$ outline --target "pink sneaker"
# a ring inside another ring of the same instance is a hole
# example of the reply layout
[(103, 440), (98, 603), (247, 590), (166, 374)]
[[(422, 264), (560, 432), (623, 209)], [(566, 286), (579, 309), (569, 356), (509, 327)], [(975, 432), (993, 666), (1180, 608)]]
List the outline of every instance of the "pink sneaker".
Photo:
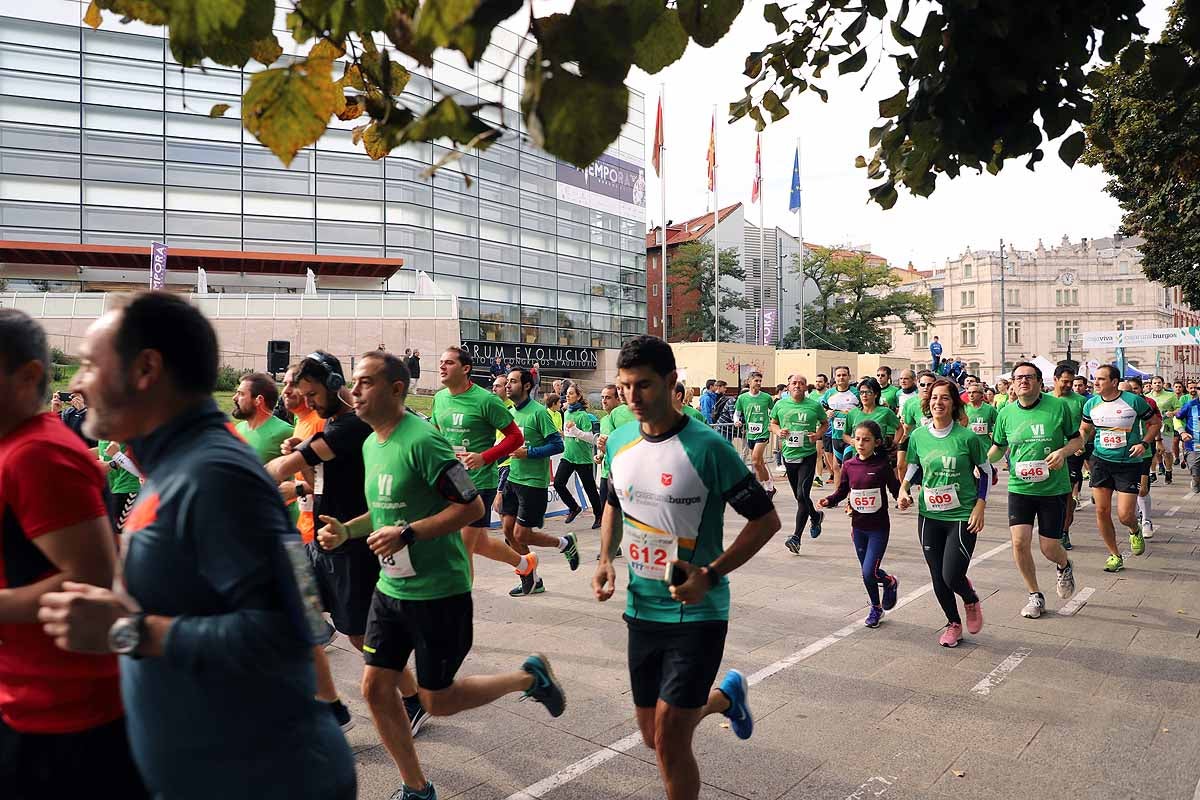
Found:
[(958, 623), (949, 623), (943, 630), (939, 640), (941, 646), (950, 648), (957, 647), (962, 640), (962, 626)]
[(979, 633), (983, 626), (983, 617), (982, 613), (981, 602), (974, 603), (965, 603), (964, 605), (966, 620), (966, 628), (969, 633), (973, 635)]

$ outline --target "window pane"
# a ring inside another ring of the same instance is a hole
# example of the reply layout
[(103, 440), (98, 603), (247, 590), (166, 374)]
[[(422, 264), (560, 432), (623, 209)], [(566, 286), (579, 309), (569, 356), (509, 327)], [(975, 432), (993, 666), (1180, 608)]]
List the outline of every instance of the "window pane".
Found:
[(161, 185), (148, 186), (90, 181), (85, 181), (83, 185), (83, 203), (93, 205), (104, 205), (161, 209), (163, 205), (163, 190)]
[(303, 196), (276, 194), (265, 194), (246, 192), (244, 195), (245, 213), (267, 216), (280, 216), (306, 218), (312, 218), (314, 213), (313, 200), (310, 196)]
[(332, 243), (353, 243), (365, 246), (381, 246), (383, 242), (383, 226), (379, 224), (370, 224), (346, 222), (335, 222), (317, 221), (317, 237), (319, 242)]
[(77, 78), (49, 75), (41, 76), (16, 72), (2, 71), (0, 75), (0, 93), (16, 98), (33, 97), (77, 103), (80, 96), (79, 84)]
[(241, 121), (237, 119), (211, 118), (191, 114), (171, 113), (167, 115), (166, 129), (167, 135), (209, 141), (239, 142), (241, 129)]
[(218, 165), (237, 166), (241, 165), (241, 150), (239, 146), (233, 145), (166, 139), (166, 156), (168, 160), (184, 162)]
[(80, 203), (80, 191), (79, 182), (75, 180), (28, 176), (0, 175), (0, 199), (76, 204)]
[(161, 160), (163, 155), (163, 144), (160, 138), (135, 134), (105, 133), (86, 131), (82, 133), (84, 138), (84, 153), (122, 158), (135, 158)]
[(48, 150), (59, 153), (78, 153), (80, 149), (80, 138), (78, 130), (71, 131), (50, 129), (43, 127), (11, 125), (0, 125), (0, 147), (28, 149), (43, 151)]
[(97, 180), (123, 181), (161, 185), (163, 178), (163, 164), (157, 161), (138, 161), (130, 159), (108, 158), (88, 155), (84, 157), (83, 174), (86, 179)]
[(166, 182), (171, 185), (226, 189), (240, 189), (241, 171), (236, 168), (186, 164), (168, 163), (166, 167)]
[(291, 172), (279, 170), (257, 170), (245, 169), (244, 174), (244, 186), (247, 191), (256, 191), (307, 195), (311, 194), (312, 178), (308, 174)]
[(201, 211), (238, 214), (242, 211), (240, 199), (237, 192), (186, 188), (167, 187), (167, 208), (172, 210)]
[(163, 132), (163, 116), (161, 112), (120, 108), (107, 108), (96, 106), (83, 106), (84, 127), (91, 129), (146, 134), (161, 136)]
[(163, 230), (163, 216), (161, 212), (114, 208), (96, 208), (88, 207), (83, 210), (84, 228), (90, 230), (100, 230), (132, 233), (161, 234)]
[[(78, 206), (59, 206), (42, 203), (2, 202), (0, 206), (0, 225), (30, 227), (53, 227), (77, 231), (80, 227), (80, 210)], [(18, 239), (33, 238), (26, 234), (12, 237)], [(78, 241), (78, 234), (74, 233), (74, 241)], [(40, 240), (41, 236), (35, 237)]]
[(79, 174), (79, 158), (77, 154), (59, 154), (52, 152), (28, 153), (6, 150), (0, 152), (0, 173), (11, 174), (39, 175), (49, 177), (77, 178)]
[(206, 213), (190, 213), (174, 211), (168, 211), (166, 227), (168, 234), (181, 235), (190, 235), (201, 231), (207, 235), (218, 237), (228, 237), (237, 238), (242, 235), (241, 219), (237, 216)]

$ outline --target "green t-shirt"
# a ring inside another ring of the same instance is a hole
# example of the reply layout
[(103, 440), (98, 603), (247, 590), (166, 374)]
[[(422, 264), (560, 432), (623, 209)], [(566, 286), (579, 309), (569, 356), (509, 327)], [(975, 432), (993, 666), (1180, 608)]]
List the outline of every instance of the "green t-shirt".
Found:
[(783, 457), (785, 462), (796, 463), (816, 453), (816, 443), (810, 440), (807, 434), (815, 432), (826, 419), (825, 411), (817, 401), (806, 395), (802, 400), (797, 401), (788, 395), (779, 400), (772, 410), (771, 418), (783, 430), (788, 431), (788, 436), (782, 440), (783, 448)]
[[(456, 454), (468, 452), (482, 453), (494, 446), (497, 434), (512, 424), (513, 417), (503, 401), (495, 394), (476, 384), (472, 384), (469, 389), (457, 395), (444, 388), (436, 393), (433, 399), (431, 418), (434, 426), (441, 432)], [(479, 490), (495, 490), (498, 485), (498, 464), (487, 464), (476, 469), (467, 470), (472, 481)]]
[(1124, 390), (1111, 401), (1106, 401), (1098, 394), (1092, 396), (1084, 405), (1082, 421), (1094, 425), (1094, 455), (1111, 462), (1122, 463), (1138, 463), (1142, 456), (1134, 457), (1129, 454), (1130, 448), (1142, 442), (1145, 436), (1146, 423), (1153, 415), (1150, 405), (1142, 396)]
[(838, 390), (836, 386), (827, 389), (820, 399), (823, 408), (836, 412), (829, 418), (830, 424), (830, 435), (834, 438), (835, 445), (840, 442), (846, 428), (847, 414), (850, 409), (861, 407), (857, 387), (852, 385), (845, 391)]
[[(615, 430), (622, 425), (636, 420), (626, 404), (620, 404), (600, 420), (601, 435), (610, 437)], [(609, 478), (611, 474), (608, 458), (601, 460), (601, 478)], [(707, 423), (701, 416), (701, 421)]]
[(611, 486), (623, 515), (623, 547), (630, 567), (626, 612), (630, 618), (668, 623), (729, 619), (730, 596), (728, 579), (722, 575), (717, 586), (709, 590), (699, 604), (685, 605), (672, 599), (664, 578), (640, 576), (639, 571), (663, 573), (671, 546), (677, 547), (677, 558), (699, 567), (711, 563), (723, 553), (725, 494), (746, 479), (749, 473), (740, 456), (724, 438), (708, 426), (689, 418), (678, 433), (652, 442), (643, 436), (639, 425), (623, 425), (614, 431), (605, 452), (612, 472)]
[[(365, 493), (373, 529), (389, 526), (404, 526), (439, 513), (450, 503), (434, 487), (445, 469), (457, 461), (450, 445), (435, 429), (413, 414), (406, 413), (383, 443), (372, 433), (363, 443)], [(376, 588), (385, 595), (402, 600), (432, 600), (470, 592), (471, 572), (468, 556), (459, 530), (435, 539), (416, 541), (389, 557), (380, 558), (381, 569)]]
[(997, 418), (999, 413), (995, 407), (986, 403), (977, 408), (972, 403), (967, 403), (964, 408), (971, 431), (985, 440), (985, 445), (990, 446)]
[[(564, 435), (564, 448), (563, 459), (573, 464), (593, 464), (594, 445), (582, 439)], [(567, 421), (573, 422), (578, 430), (588, 433), (593, 432), (593, 425), (597, 420), (591, 413), (584, 409), (580, 409), (576, 411), (567, 411), (564, 416), (564, 428)]]
[(742, 394), (737, 397), (735, 403), (735, 413), (739, 415), (745, 426), (746, 438), (751, 439), (764, 439), (769, 438), (767, 427), (771, 409), (771, 396), (761, 391), (755, 394), (748, 392)]
[(898, 413), (899, 409), (900, 388), (894, 384), (890, 384), (886, 387), (882, 388), (881, 397), (881, 402), (889, 408), (895, 413)]
[[(549, 437), (559, 432), (544, 405), (530, 398), (524, 405), (513, 409), (514, 418), (524, 433), (525, 447), (531, 448), (543, 445)], [(513, 458), (510, 465), (509, 480), (513, 483), (536, 488), (547, 488), (550, 482), (549, 471), (549, 458)]]
[[(977, 481), (974, 469), (986, 462), (986, 448), (981, 437), (955, 422), (945, 437), (937, 437), (930, 427), (921, 427), (913, 431), (909, 439), (907, 454), (908, 464), (920, 467), (923, 472), (923, 483), (919, 498), (919, 512), (922, 516), (942, 521), (956, 522), (968, 520), (977, 500)], [(939, 507), (933, 507), (931, 503), (937, 503)]]
[(685, 403), (682, 408), (682, 413), (692, 417), (698, 420), (702, 423), (707, 424), (702, 413), (701, 412), (689, 404)]
[(293, 435), (294, 428), (279, 418), (271, 415), (257, 428), (252, 429), (247, 420), (239, 421), (236, 426), (237, 433), (250, 445), (257, 455), (261, 463), (265, 464), (281, 455), (280, 448), (283, 442)]
[(1052, 471), (1044, 461), (1048, 454), (1063, 447), (1071, 436), (1078, 432), (1078, 427), (1072, 425), (1070, 405), (1062, 399), (1042, 392), (1033, 406), (1025, 408), (1019, 402), (1007, 404), (998, 414), (993, 436), (996, 446), (1009, 448), (1011, 466), (1008, 492), (1022, 495), (1049, 496), (1064, 495), (1071, 491), (1069, 471), (1065, 463)]
[(1073, 432), (1079, 431), (1082, 418), (1083, 408), (1088, 399), (1077, 393), (1072, 391), (1058, 398), (1066, 404)]
[(993, 404), (998, 411), (1010, 402), (1006, 393), (1004, 394), (1000, 394), (994, 397)]
[(922, 427), (926, 425), (931, 421), (931, 417), (925, 416), (922, 410), (922, 402), (919, 396), (915, 395), (903, 405), (902, 420), (905, 425), (910, 431), (918, 427)]
[(889, 406), (877, 406), (872, 412), (867, 413), (861, 408), (851, 409), (847, 414), (844, 434), (853, 437), (853, 431), (858, 424), (865, 420), (875, 421), (879, 426), (885, 440), (885, 444), (893, 439), (895, 433), (899, 427), (900, 421)]
[[(130, 494), (140, 492), (140, 479), (135, 475), (120, 467), (111, 467), (107, 475), (107, 479), (110, 492), (114, 494)], [(111, 457), (105, 452), (110, 443), (104, 439), (97, 442), (100, 459), (106, 463), (111, 462)], [(123, 454), (126, 450), (123, 444), (118, 451)]]
[(1147, 396), (1155, 401), (1164, 419), (1178, 411), (1180, 407), (1178, 398), (1173, 391), (1165, 390), (1157, 393), (1152, 392)]

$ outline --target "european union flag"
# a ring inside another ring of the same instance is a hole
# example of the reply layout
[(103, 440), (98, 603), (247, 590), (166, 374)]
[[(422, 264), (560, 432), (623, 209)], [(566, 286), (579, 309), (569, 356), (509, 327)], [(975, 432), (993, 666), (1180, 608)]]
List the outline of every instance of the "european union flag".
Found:
[(793, 170), (789, 203), (789, 211), (792, 213), (798, 213), (801, 206), (800, 174), (799, 167), (799, 152), (797, 147), (795, 155)]

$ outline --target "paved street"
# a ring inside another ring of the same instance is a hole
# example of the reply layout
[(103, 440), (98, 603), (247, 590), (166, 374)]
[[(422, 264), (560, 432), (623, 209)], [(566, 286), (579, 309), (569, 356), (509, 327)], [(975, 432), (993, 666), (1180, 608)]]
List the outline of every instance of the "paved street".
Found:
[[(719, 716), (706, 719), (695, 736), (706, 799), (890, 798), (1143, 798), (1191, 800), (1200, 792), (1200, 503), (1182, 484), (1153, 486), (1157, 530), (1143, 557), (1126, 557), (1127, 569), (1116, 575), (1105, 574), (1093, 507), (1085, 504), (1075, 528), (1072, 556), (1082, 607), (1069, 616), (1052, 613), (1064, 605), (1054, 593), (1054, 569), (1039, 558), (1039, 576), (1051, 613), (1035, 621), (1019, 617), (1027, 595), (1009, 555), (1003, 476), (989, 509), (970, 574), (984, 602), (985, 629), (953, 651), (936, 646), (942, 623), (915, 535), (915, 514), (893, 512), (893, 533), (884, 568), (901, 578), (900, 604), (875, 631), (861, 627), (868, 603), (843, 514), (830, 514), (823, 537), (805, 540), (801, 556), (784, 549), (795, 505), (781, 476), (777, 502), (785, 528), (756, 558), (732, 576), (733, 610), (724, 664), (751, 675), (756, 731), (751, 741), (738, 741)], [(477, 561), (475, 646), (464, 673), (514, 668), (532, 650), (548, 654), (569, 695), (566, 714), (554, 721), (538, 704), (507, 698), (488, 708), (430, 722), (417, 739), (422, 762), (442, 799), (485, 800), (512, 798), (657, 798), (663, 796), (653, 756), (636, 737), (625, 662), (624, 568), (618, 570), (620, 590), (609, 604), (596, 604), (589, 589), (598, 535), (577, 525), (585, 562), (576, 574), (553, 552), (543, 555), (546, 595), (510, 600), (513, 574), (493, 562)], [(357, 692), (362, 663), (341, 636), (332, 655), (340, 686), (359, 723), (348, 735), (358, 757), (361, 798), (387, 798), (400, 781)], [(727, 542), (738, 532), (739, 517), (727, 516)]]

